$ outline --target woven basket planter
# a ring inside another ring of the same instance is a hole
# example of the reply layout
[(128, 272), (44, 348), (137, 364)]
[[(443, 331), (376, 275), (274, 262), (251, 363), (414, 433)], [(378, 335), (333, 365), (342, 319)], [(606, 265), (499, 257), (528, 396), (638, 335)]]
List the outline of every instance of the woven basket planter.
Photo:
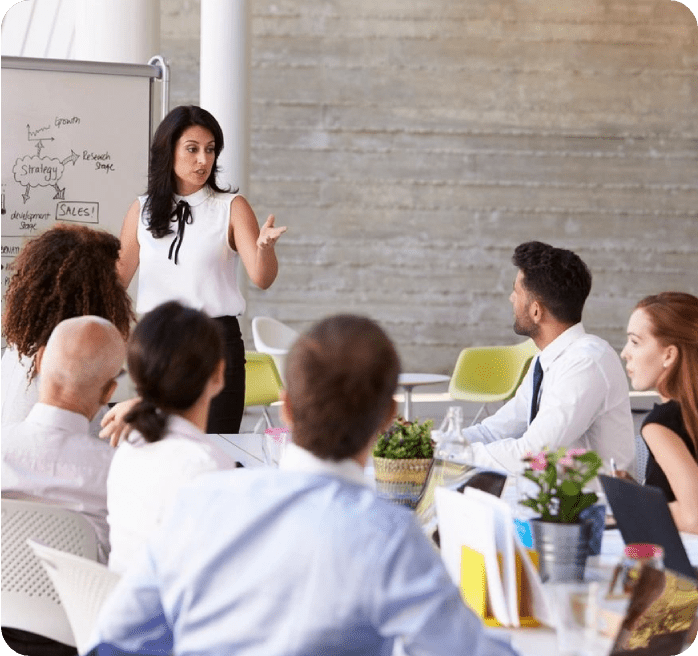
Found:
[(377, 493), (382, 497), (401, 504), (414, 508), (426, 478), (432, 462), (432, 458), (412, 459), (393, 459), (378, 457), (373, 457)]

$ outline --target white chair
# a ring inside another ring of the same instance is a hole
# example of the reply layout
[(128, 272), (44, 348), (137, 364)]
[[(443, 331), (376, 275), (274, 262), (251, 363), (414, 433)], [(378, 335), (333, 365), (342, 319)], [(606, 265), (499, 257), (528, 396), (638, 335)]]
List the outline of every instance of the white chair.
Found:
[(259, 316), (252, 319), (251, 328), (256, 351), (271, 355), (283, 382), (285, 383), (285, 361), (288, 351), (299, 335), (297, 331), (283, 323), (271, 317)]
[(86, 518), (76, 512), (44, 503), (7, 499), (2, 499), (2, 537), (1, 550), (2, 564), (1, 623), (3, 627), (19, 629), (41, 635), (71, 646), (77, 645), (67, 617), (58, 595), (47, 574), (27, 543), (29, 537), (59, 549), (96, 561), (98, 552), (97, 540), (94, 528)]
[(102, 605), (120, 579), (119, 575), (111, 571), (103, 564), (41, 544), (29, 538), (28, 543), (45, 569), (57, 592), (66, 614), (74, 635), (78, 651), (82, 653), (87, 650), (91, 634), (96, 623)]

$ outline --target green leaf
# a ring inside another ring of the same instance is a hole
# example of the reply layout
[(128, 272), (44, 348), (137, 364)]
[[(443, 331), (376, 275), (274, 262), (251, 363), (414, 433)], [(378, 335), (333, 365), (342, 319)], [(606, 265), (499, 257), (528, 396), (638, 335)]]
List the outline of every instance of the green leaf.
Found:
[(531, 470), (525, 470), (523, 476), (524, 474), (524, 477), (534, 482), (534, 483), (538, 483), (539, 478), (538, 474)]
[(562, 482), (559, 488), (560, 496), (563, 497), (576, 497), (581, 493), (582, 489), (581, 485), (572, 481), (568, 479)]
[(557, 481), (557, 471), (554, 465), (550, 464), (549, 463), (543, 473), (543, 479), (548, 488), (553, 488)]

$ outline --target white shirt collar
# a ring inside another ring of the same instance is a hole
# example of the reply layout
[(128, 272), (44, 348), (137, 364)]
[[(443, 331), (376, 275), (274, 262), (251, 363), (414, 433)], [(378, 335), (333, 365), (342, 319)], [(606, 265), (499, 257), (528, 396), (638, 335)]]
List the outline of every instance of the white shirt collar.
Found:
[(89, 434), (89, 420), (84, 415), (48, 404), (38, 402), (33, 406), (28, 415), (26, 420), (55, 428), (66, 430), (76, 434)]
[(186, 201), (191, 207), (196, 206), (202, 203), (211, 195), (211, 191), (208, 185), (203, 185), (205, 186), (190, 195), (184, 196), (177, 194), (174, 195), (176, 203), (182, 200)]
[(366, 485), (364, 470), (358, 462), (352, 459), (346, 459), (339, 461), (323, 460), (292, 442), (288, 442), (285, 447), (284, 452), (279, 464), (280, 470), (335, 476), (360, 485)]
[(168, 432), (174, 433), (195, 439), (202, 439), (204, 435), (198, 427), (188, 420), (176, 414), (170, 414), (168, 417), (168, 424), (167, 428)]
[(580, 321), (566, 330), (557, 337), (540, 352), (539, 359), (544, 372), (547, 371), (554, 361), (574, 342), (585, 334), (585, 329)]
[[(167, 418), (167, 424), (165, 430), (165, 434), (169, 435), (175, 435), (199, 442), (208, 443), (204, 435), (198, 427), (188, 420), (176, 414), (169, 414)], [(133, 445), (137, 445), (146, 442), (142, 435), (134, 429), (126, 440)]]

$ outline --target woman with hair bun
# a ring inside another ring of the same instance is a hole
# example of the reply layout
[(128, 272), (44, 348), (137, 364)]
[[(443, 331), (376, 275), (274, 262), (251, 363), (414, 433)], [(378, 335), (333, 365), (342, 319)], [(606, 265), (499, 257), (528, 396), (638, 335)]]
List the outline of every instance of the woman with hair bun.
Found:
[(203, 313), (173, 301), (161, 305), (144, 316), (134, 330), (127, 347), (127, 364), (140, 398), (125, 416), (132, 429), (127, 440), (119, 445), (112, 461), (107, 482), (107, 504), (111, 546), (109, 568), (122, 573), (150, 533), (159, 524), (180, 486), (202, 473), (235, 467), (236, 463), (206, 438), (205, 433), (211, 400), (223, 389), (225, 363), (220, 325)]
[(645, 476), (645, 484), (660, 487), (665, 493), (673, 516), (679, 530), (698, 533), (698, 298), (690, 294), (678, 292), (666, 292), (644, 298), (638, 304), (628, 321), (628, 340), (621, 354), (634, 389), (642, 391), (656, 389), (663, 402), (654, 406), (643, 422), (641, 434), (650, 451)]
[(235, 191), (231, 193), (219, 186), (216, 179), (218, 158), (223, 148), (223, 132), (218, 122), (208, 111), (197, 106), (180, 106), (173, 109), (158, 126), (151, 145), (147, 194), (136, 200), (129, 209), (122, 227), (119, 272), (124, 285), (128, 286), (139, 266), (137, 312), (144, 314), (163, 302), (174, 300), (205, 312), (219, 323), (224, 330), (227, 367), (224, 392), (213, 403), (206, 433), (237, 433), (242, 419), (245, 393), (245, 367), (244, 348), (238, 318), (245, 311), (245, 302), (237, 281), (237, 263), (241, 261), (251, 281), (261, 289), (267, 289), (275, 280), (278, 270), (274, 245), (286, 227), (274, 227), (274, 216), (270, 215), (260, 229), (255, 214), (246, 199)]

